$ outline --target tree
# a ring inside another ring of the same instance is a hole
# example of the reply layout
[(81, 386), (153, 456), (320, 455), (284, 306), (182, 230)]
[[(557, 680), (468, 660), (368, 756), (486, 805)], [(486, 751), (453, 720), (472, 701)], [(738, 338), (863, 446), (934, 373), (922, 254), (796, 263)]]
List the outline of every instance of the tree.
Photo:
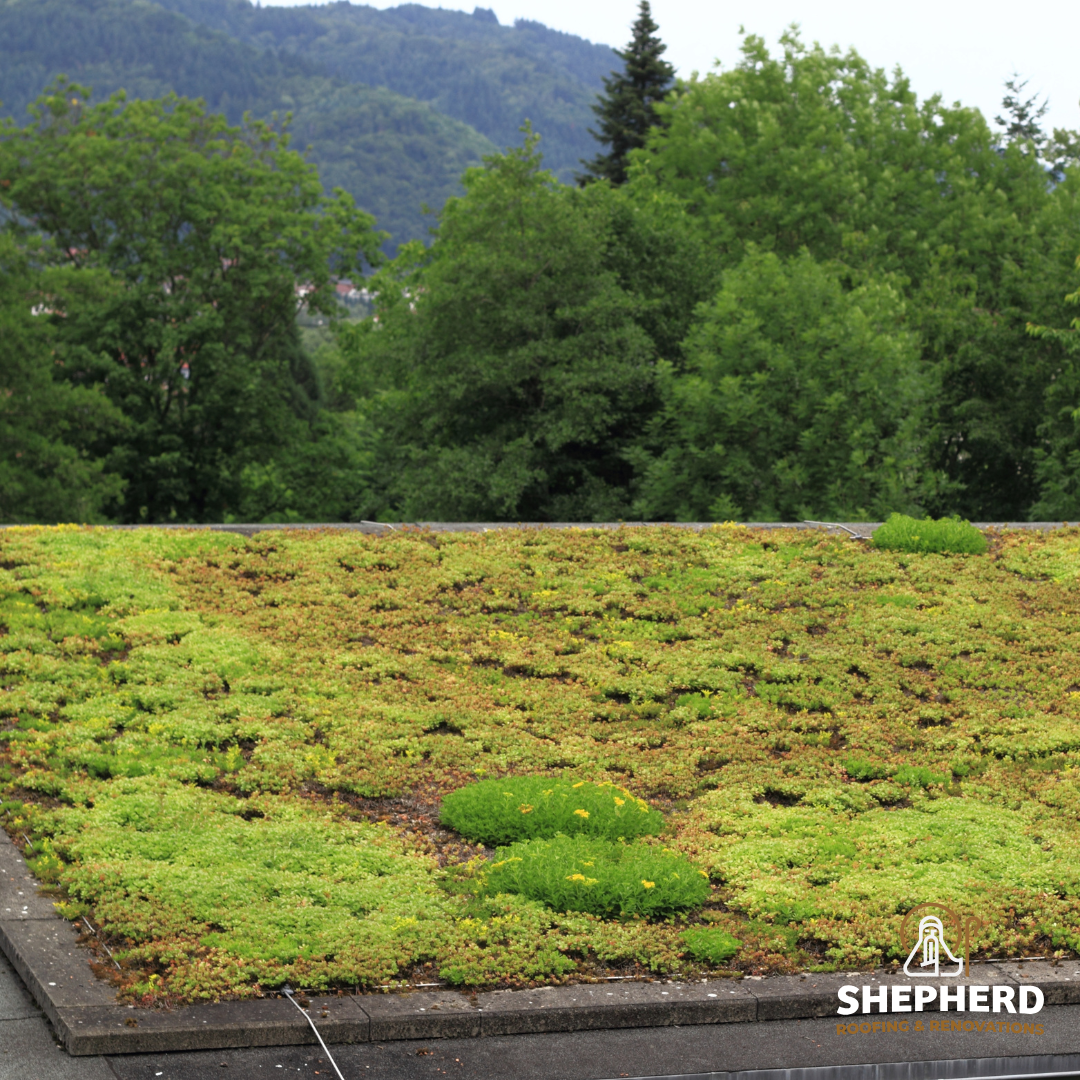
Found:
[(615, 52), (625, 63), (624, 71), (604, 78), (605, 93), (592, 108), (599, 119), (599, 131), (589, 131), (609, 151), (585, 163), (587, 172), (580, 180), (606, 179), (618, 186), (626, 181), (630, 152), (644, 146), (650, 130), (659, 122), (654, 106), (663, 100), (673, 81), (675, 69), (661, 57), (667, 48), (656, 35), (658, 27), (652, 18), (649, 0), (640, 0), (639, 15), (633, 26), (631, 41), (624, 50)]
[(107, 468), (123, 477), (127, 486), (115, 509), (123, 521), (219, 521), (240, 508), (245, 467), (274, 460), (308, 438), (315, 404), (305, 390), (309, 362), (298, 346), (295, 321), (301, 285), (307, 308), (333, 314), (332, 267), (347, 272), (362, 257), (376, 261), (381, 237), (343, 191), (324, 197), (316, 171), (288, 147), (288, 137), (257, 121), (234, 128), (196, 102), (174, 97), (128, 103), (121, 92), (102, 104), (88, 105), (86, 89), (60, 80), (37, 101), (31, 125), (19, 130), (8, 121), (0, 131), (0, 199), (13, 216), (9, 226), (22, 236), (40, 232), (51, 238), (74, 273), (106, 272), (116, 286), (70, 308), (56, 330), (65, 349), (82, 349), (82, 364), (65, 370), (73, 385), (99, 386), (128, 419), (122, 434), (108, 444)]
[(377, 320), (343, 334), (343, 346), (353, 362), (358, 396), (379, 433), (383, 483), (367, 504), (371, 515), (452, 520), (613, 520), (628, 514), (633, 474), (627, 455), (656, 408), (657, 339), (674, 350), (685, 335), (699, 288), (708, 287), (707, 256), (679, 208), (666, 196), (639, 207), (605, 184), (581, 189), (559, 185), (543, 169), (531, 134), (524, 147), (488, 158), (485, 166), (465, 173), (465, 196), (447, 203), (430, 249), (412, 248), (380, 275)]
[(1037, 152), (1045, 145), (1046, 137), (1040, 122), (1050, 107), (1046, 99), (1040, 104), (1035, 95), (1025, 99), (1021, 97), (1029, 80), (1019, 81), (1019, 75), (1015, 75), (1004, 83), (1008, 92), (1003, 99), (1002, 107), (1006, 115), (995, 116), (995, 124), (1004, 129), (1003, 138), (1007, 145), (1015, 142), (1030, 143)]
[[(1033, 518), (1054, 521), (1080, 519), (1080, 316), (1071, 320), (1067, 330), (1030, 323), (1028, 330), (1032, 336), (1058, 346), (1056, 370), (1046, 389), (1046, 406), (1039, 432), (1042, 444), (1036, 451), (1036, 471), (1040, 487), (1039, 496), (1032, 510)], [(1080, 289), (1064, 297), (1067, 304), (1080, 306)], [(1075, 265), (1080, 270), (1080, 256)]]
[(851, 50), (845, 54), (804, 45), (791, 31), (782, 37), (780, 54), (772, 55), (761, 38), (746, 36), (742, 60), (734, 69), (693, 79), (655, 109), (663, 120), (648, 136), (649, 151), (632, 166), (632, 185), (646, 180), (680, 197), (731, 266), (742, 260), (747, 241), (788, 256), (806, 247), (817, 259), (837, 259), (904, 274), (916, 288), (925, 278), (942, 244), (972, 250), (969, 264), (990, 280), (980, 255), (1011, 227), (1017, 205), (996, 206), (996, 189), (1017, 187), (1009, 172), (1019, 169), (1028, 184), (1037, 181), (1045, 195), (1045, 177), (1028, 163), (1000, 155), (993, 135), (977, 110), (945, 106), (937, 96), (920, 103), (901, 72), (890, 78)]
[(639, 462), (645, 475), (636, 513), (648, 520), (877, 520), (896, 510), (918, 514), (937, 494), (943, 480), (925, 463), (934, 375), (920, 362), (917, 338), (904, 325), (904, 304), (894, 287), (871, 280), (847, 290), (842, 268), (819, 264), (805, 251), (788, 260), (752, 248), (739, 266), (725, 273), (718, 296), (702, 308), (687, 345), (688, 363), (682, 374), (669, 367), (662, 373), (664, 450), (651, 461)]
[(115, 437), (122, 427), (122, 416), (97, 387), (74, 387), (63, 379), (65, 365), (75, 359), (58, 348), (56, 323), (63, 318), (64, 308), (77, 301), (77, 287), (109, 288), (109, 281), (85, 275), (78, 281), (69, 272), (48, 267), (48, 252), (40, 244), (18, 245), (12, 236), (0, 234), (0, 485), (0, 521), (7, 523), (96, 522), (105, 520), (104, 507), (121, 494), (122, 478), (105, 471), (103, 458), (94, 455), (90, 448), (103, 437)]
[(746, 37), (739, 66), (689, 82), (656, 109), (665, 121), (649, 135), (648, 152), (635, 158), (628, 187), (667, 191), (682, 201), (726, 268), (740, 264), (750, 242), (789, 258), (805, 248), (820, 262), (841, 261), (854, 275), (888, 276), (903, 293), (911, 326), (918, 327), (923, 358), (937, 373), (941, 392), (934, 435), (925, 442), (934, 470), (944, 470), (951, 482), (927, 509), (977, 518), (1014, 520), (1026, 516), (1035, 494), (1033, 450), (1047, 376), (1042, 347), (1023, 332), (1035, 304), (1042, 302), (1047, 239), (1037, 226), (1051, 196), (1048, 172), (1021, 142), (1003, 147), (977, 110), (943, 104), (937, 96), (920, 102), (902, 74), (873, 69), (857, 54), (808, 47), (790, 32), (773, 55), (760, 38)]

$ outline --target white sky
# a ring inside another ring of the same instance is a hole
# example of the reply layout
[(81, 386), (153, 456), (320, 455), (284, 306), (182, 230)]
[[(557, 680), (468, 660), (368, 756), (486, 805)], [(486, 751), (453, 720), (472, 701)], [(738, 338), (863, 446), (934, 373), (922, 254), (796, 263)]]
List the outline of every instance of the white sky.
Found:
[[(990, 121), (1000, 110), (1003, 81), (1015, 72), (1030, 80), (1027, 91), (1051, 98), (1045, 126), (1080, 129), (1080, 64), (1076, 60), (1075, 44), (1080, 24), (1080, 5), (1044, 0), (1024, 8), (1014, 0), (914, 0), (898, 5), (855, 0), (757, 0), (753, 4), (695, 0), (652, 0), (653, 15), (668, 46), (667, 57), (683, 75), (711, 70), (716, 59), (729, 68), (739, 60), (739, 25), (764, 37), (771, 47), (787, 24), (798, 22), (805, 41), (856, 48), (875, 67), (903, 67), (920, 99), (940, 91), (948, 103), (958, 100), (980, 108)], [(511, 25), (515, 18), (528, 18), (597, 42), (623, 47), (637, 11), (637, 0), (482, 0), (481, 6), (493, 8), (502, 23)], [(426, 5), (471, 11), (477, 0), (444, 0)], [(294, 5), (295, 0), (263, 0), (264, 4)], [(390, 0), (373, 0), (379, 9), (397, 5)]]

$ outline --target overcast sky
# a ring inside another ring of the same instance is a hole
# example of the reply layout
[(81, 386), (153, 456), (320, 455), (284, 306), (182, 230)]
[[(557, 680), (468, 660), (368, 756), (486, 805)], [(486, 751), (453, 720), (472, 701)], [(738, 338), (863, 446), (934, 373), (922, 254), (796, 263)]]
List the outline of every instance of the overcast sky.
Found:
[[(1003, 81), (1016, 71), (1030, 80), (1028, 90), (1051, 98), (1046, 125), (1080, 129), (1080, 65), (1075, 58), (1075, 41), (1080, 22), (1080, 6), (1051, 0), (1028, 7), (996, 0), (910, 0), (896, 6), (862, 0), (756, 0), (752, 3), (718, 3), (713, 0), (653, 0), (652, 8), (670, 59), (681, 75), (712, 70), (716, 59), (729, 68), (739, 60), (739, 26), (765, 37), (771, 46), (789, 23), (800, 23), (804, 40), (855, 48), (875, 66), (891, 69), (899, 63), (921, 98), (940, 91), (946, 99), (980, 107), (990, 120), (999, 112)], [(623, 47), (636, 14), (638, 0), (483, 0), (505, 25), (524, 17), (601, 43)], [(447, 0), (429, 5), (471, 11), (476, 1)], [(397, 6), (386, 0), (374, 0), (377, 8)], [(262, 0), (266, 3), (291, 5), (295, 0)]]

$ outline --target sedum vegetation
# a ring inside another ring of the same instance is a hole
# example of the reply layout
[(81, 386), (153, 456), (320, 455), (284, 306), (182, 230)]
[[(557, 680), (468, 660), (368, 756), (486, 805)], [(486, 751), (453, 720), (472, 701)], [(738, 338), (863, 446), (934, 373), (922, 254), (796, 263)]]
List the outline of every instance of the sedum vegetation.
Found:
[(873, 533), (873, 543), (875, 547), (894, 551), (951, 553), (984, 554), (988, 548), (986, 537), (974, 526), (957, 518), (919, 521), (902, 514), (892, 514), (886, 522)]
[(662, 815), (624, 787), (608, 782), (599, 784), (542, 777), (509, 777), (481, 781), (459, 789), (442, 800), (441, 821), (471, 840), (490, 845), (516, 840), (579, 834), (616, 840), (660, 833), (663, 822)]
[(489, 895), (514, 894), (536, 900), (557, 911), (583, 911), (605, 916), (657, 918), (700, 906), (710, 897), (708, 875), (671, 849), (558, 834), (550, 838), (519, 842), (496, 851), (494, 860), (478, 869), (479, 888)]
[[(986, 555), (895, 552), (814, 532), (722, 526), (695, 533), (674, 528), (365, 535), (288, 531), (245, 537), (194, 531), (21, 528), (0, 535), (0, 642), (4, 692), (0, 700), (0, 819), (70, 917), (88, 917), (115, 952), (125, 993), (146, 1003), (251, 995), (282, 984), (370, 988), (416, 981), (487, 987), (618, 973), (843, 969), (897, 960), (902, 915), (921, 901), (940, 900), (986, 921), (973, 949), (983, 956), (1076, 954), (1080, 894), (1080, 530), (992, 534)], [(491, 781), (507, 792), (579, 791), (589, 821), (624, 788), (664, 817), (635, 840), (567, 832), (558, 816), (496, 854), (436, 826), (442, 796), (448, 820), (473, 837)]]

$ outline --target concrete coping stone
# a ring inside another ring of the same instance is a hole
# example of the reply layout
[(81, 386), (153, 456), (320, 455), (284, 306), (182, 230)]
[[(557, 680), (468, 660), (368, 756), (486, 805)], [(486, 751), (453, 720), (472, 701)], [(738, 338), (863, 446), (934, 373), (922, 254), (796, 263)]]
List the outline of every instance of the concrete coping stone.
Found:
[[(743, 1023), (836, 1016), (840, 986), (879, 988), (911, 981), (892, 970), (703, 980), (665, 979), (593, 983), (481, 993), (440, 989), (387, 993), (311, 995), (307, 1011), (327, 1043), (376, 1042), (681, 1025)], [(0, 831), (0, 946), (56, 1029), (67, 1051), (74, 1056), (309, 1044), (316, 1042), (306, 1018), (284, 997), (272, 995), (259, 999), (193, 1005), (172, 1010), (145, 1010), (117, 1002), (114, 989), (92, 973), (88, 951), (77, 946), (78, 933), (37, 891), (21, 855), (6, 835)], [(1028, 962), (972, 964), (971, 979), (949, 979), (948, 985), (1035, 985), (1044, 992), (1046, 1004), (1080, 1003), (1080, 963)], [(891, 993), (883, 1011), (891, 1011)]]

